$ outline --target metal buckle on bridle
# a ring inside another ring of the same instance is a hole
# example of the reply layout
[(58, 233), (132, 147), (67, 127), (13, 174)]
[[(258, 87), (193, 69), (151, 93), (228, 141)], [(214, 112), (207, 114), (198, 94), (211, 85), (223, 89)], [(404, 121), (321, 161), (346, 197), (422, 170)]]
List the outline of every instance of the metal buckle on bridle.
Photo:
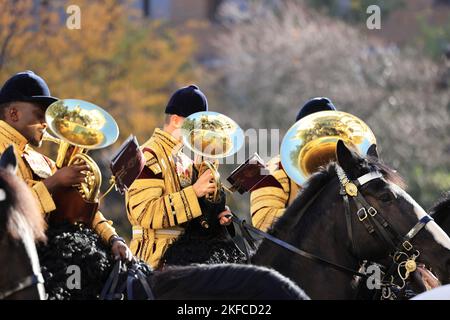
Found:
[(404, 250), (410, 251), (413, 247), (413, 246), (409, 241), (405, 241), (402, 243), (402, 247), (406, 249)]
[(367, 210), (369, 214), (373, 217), (378, 213), (376, 209), (373, 207), (371, 207)]
[(365, 220), (368, 216), (366, 209), (363, 207), (361, 208), (357, 211), (357, 215), (360, 222), (361, 220), (361, 222)]

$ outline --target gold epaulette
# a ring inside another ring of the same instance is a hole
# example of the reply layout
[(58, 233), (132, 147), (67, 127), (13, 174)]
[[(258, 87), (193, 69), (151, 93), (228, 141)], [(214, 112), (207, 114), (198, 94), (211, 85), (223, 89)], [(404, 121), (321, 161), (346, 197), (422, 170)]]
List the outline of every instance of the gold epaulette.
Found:
[(146, 166), (156, 175), (160, 174), (162, 171), (157, 159), (153, 152), (150, 151), (150, 149), (146, 148), (143, 149), (145, 159), (146, 161)]

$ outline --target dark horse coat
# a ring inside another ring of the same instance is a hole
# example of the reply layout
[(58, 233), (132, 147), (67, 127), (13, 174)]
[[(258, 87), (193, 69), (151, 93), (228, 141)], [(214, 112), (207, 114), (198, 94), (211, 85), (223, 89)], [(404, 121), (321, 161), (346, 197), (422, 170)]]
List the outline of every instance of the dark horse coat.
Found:
[[(35, 241), (45, 241), (45, 222), (27, 185), (16, 174), (17, 163), (13, 147), (9, 146), (0, 157), (0, 275), (0, 299), (28, 300), (45, 299), (44, 287), (40, 280), (39, 265), (35, 245)], [(37, 281), (28, 281), (32, 277)]]
[(450, 236), (450, 191), (445, 193), (440, 197), (440, 198), (430, 210), (430, 214), (435, 220), (438, 225)]

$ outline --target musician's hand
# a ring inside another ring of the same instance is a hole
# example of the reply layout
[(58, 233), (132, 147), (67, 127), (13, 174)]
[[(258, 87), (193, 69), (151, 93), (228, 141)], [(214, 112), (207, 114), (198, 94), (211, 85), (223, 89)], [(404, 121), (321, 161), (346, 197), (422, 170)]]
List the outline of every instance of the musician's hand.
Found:
[(73, 165), (66, 167), (64, 167), (58, 170), (52, 176), (42, 181), (51, 193), (55, 188), (60, 187), (69, 187), (84, 182), (85, 176), (84, 171), (89, 171), (89, 166), (85, 165)]
[(228, 206), (226, 206), (226, 210), (222, 212), (218, 215), (218, 220), (219, 218), (220, 225), (227, 226), (231, 224), (232, 222), (231, 216), (232, 214)]
[(208, 194), (212, 193), (216, 190), (216, 186), (214, 182), (211, 182), (213, 177), (211, 171), (208, 169), (201, 175), (193, 185), (193, 187), (194, 191), (198, 198), (200, 198)]
[(119, 240), (113, 242), (111, 249), (113, 255), (116, 261), (117, 260), (121, 259), (123, 261), (131, 262), (133, 258), (133, 255), (131, 251), (125, 243)]

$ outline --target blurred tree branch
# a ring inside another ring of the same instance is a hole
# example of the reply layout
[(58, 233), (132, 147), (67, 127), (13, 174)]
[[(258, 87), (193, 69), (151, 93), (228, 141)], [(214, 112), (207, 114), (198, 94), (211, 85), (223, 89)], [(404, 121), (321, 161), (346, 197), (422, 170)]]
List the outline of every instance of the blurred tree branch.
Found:
[[(419, 200), (428, 205), (445, 189), (449, 189), (450, 147), (449, 123), (450, 119), (450, 95), (448, 90), (437, 90), (436, 83), (442, 66), (413, 50), (401, 50), (396, 47), (369, 40), (355, 28), (342, 22), (320, 14), (294, 2), (289, 1), (275, 11), (258, 4), (253, 4), (248, 13), (251, 19), (227, 25), (227, 31), (217, 38), (217, 51), (223, 65), (211, 75), (211, 88), (219, 88), (220, 92), (216, 99), (223, 104), (223, 108), (245, 128), (280, 128), (283, 135), (293, 123), (299, 108), (307, 99), (316, 96), (326, 96), (332, 99), (339, 110), (352, 113), (366, 121), (375, 133), (384, 159), (403, 174), (410, 186), (409, 191)], [(436, 179), (436, 172), (444, 173), (443, 179)]]

